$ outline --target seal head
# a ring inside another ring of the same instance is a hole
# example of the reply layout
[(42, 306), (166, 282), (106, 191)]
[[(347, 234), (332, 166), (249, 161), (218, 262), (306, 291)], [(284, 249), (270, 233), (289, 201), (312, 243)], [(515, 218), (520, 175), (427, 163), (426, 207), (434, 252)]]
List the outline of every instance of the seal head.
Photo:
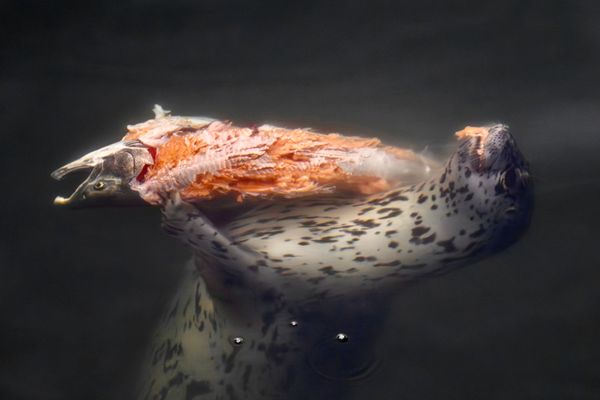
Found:
[(507, 125), (497, 124), (488, 127), (476, 128), (467, 127), (464, 131), (457, 132), (457, 136), (462, 139), (457, 152), (449, 161), (447, 168), (447, 173), (455, 175), (458, 182), (466, 182), (473, 191), (473, 201), (472, 206), (480, 217), (490, 221), (493, 226), (502, 233), (492, 235), (496, 239), (491, 243), (492, 247), (503, 248), (516, 240), (529, 224), (533, 206), (533, 186), (530, 176), (530, 166), (518, 148), (515, 140), (511, 134)]

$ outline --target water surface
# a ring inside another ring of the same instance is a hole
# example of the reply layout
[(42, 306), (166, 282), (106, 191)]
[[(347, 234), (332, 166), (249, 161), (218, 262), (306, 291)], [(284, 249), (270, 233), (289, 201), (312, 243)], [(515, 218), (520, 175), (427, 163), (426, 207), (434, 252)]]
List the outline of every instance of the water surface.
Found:
[(0, 396), (9, 399), (127, 399), (143, 353), (158, 318), (174, 291), (187, 254), (183, 247), (160, 232), (157, 209), (60, 210), (51, 206), (54, 195), (69, 192), (73, 183), (53, 183), (48, 173), (76, 156), (120, 138), (126, 125), (147, 119), (155, 102), (184, 115), (203, 114), (244, 123), (278, 123), (380, 138), (392, 144), (419, 148), (447, 146), (455, 129), (488, 122), (508, 122), (524, 154), (531, 161), (536, 184), (536, 208), (530, 230), (517, 244), (500, 254), (441, 277), (419, 283), (398, 292), (379, 344), (387, 353), (376, 372), (366, 380), (350, 383), (353, 399), (375, 398), (432, 399), (468, 398), (515, 399), (594, 399), (600, 397), (600, 316), (598, 235), (600, 190), (600, 134), (597, 7), (581, 2), (482, 2), (475, 6), (399, 3), (391, 8), (375, 5), (254, 5), (178, 2), (171, 6), (131, 1), (118, 6), (58, 6), (51, 9), (22, 5), (8, 7), (6, 26), (14, 29), (7, 37), (0, 83), (5, 104), (0, 110), (3, 183), (0, 253)]

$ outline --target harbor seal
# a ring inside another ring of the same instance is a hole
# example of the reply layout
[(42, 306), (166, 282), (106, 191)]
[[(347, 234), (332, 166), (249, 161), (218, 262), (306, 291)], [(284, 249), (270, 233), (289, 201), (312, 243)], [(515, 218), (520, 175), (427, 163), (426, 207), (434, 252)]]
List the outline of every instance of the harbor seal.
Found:
[[(76, 207), (149, 203), (162, 207), (164, 228), (190, 248), (195, 257), (187, 267), (180, 286), (156, 334), (142, 377), (140, 399), (207, 399), (340, 398), (349, 384), (370, 376), (384, 358), (376, 341), (393, 295), (408, 282), (449, 271), (504, 248), (517, 239), (529, 223), (533, 207), (533, 193), (528, 165), (505, 124), (467, 128), (457, 133), (460, 144), (442, 168), (412, 152), (383, 146), (377, 139), (366, 140), (274, 127), (242, 128), (205, 118), (170, 117), (159, 108), (155, 119), (128, 128), (130, 137), (92, 152), (52, 173), (57, 180), (77, 169), (91, 169), (90, 175), (68, 198), (56, 197), (56, 205)], [(316, 196), (310, 191), (325, 182), (342, 182), (362, 174), (353, 194), (338, 192)], [(236, 203), (222, 206), (225, 194), (237, 191)], [(274, 195), (256, 203), (245, 199), (266, 192)], [(417, 183), (390, 185), (397, 177), (402, 182), (411, 175)], [(294, 148), (281, 151), (281, 144), (294, 143)], [(375, 187), (392, 189), (369, 195)], [(169, 143), (179, 150), (169, 154)]]
[(211, 218), (210, 211), (185, 202), (175, 194), (165, 200), (163, 226), (194, 251), (194, 261), (189, 265), (181, 286), (158, 331), (144, 372), (140, 399), (206, 399), (339, 398), (347, 383), (367, 376), (375, 369), (381, 356), (374, 345), (392, 295), (409, 281), (446, 272), (499, 250), (514, 242), (528, 226), (533, 208), (533, 190), (528, 165), (506, 125), (498, 124), (476, 131), (462, 131), (458, 148), (438, 174), (422, 182), (365, 197), (331, 197), (300, 199), (264, 204), (222, 223)]

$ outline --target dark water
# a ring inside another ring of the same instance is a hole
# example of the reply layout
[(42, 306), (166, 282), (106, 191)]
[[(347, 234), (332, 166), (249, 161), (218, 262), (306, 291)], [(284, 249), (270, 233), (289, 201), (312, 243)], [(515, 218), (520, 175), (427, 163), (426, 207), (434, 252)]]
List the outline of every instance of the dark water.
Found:
[(2, 215), (0, 249), (0, 398), (10, 399), (127, 399), (149, 336), (173, 291), (187, 255), (183, 248), (160, 232), (157, 209), (62, 210), (50, 206), (54, 195), (68, 193), (76, 182), (52, 183), (48, 173), (74, 157), (120, 138), (126, 124), (146, 120), (155, 102), (184, 115), (203, 114), (242, 123), (267, 122), (378, 137), (417, 149), (448, 144), (452, 133), (465, 125), (500, 121), (510, 124), (521, 148), (531, 162), (536, 181), (536, 210), (530, 231), (509, 250), (446, 276), (419, 283), (399, 292), (380, 342), (387, 352), (381, 366), (368, 380), (353, 385), (351, 398), (451, 399), (456, 398), (522, 399), (600, 398), (600, 305), (599, 284), (600, 124), (599, 101), (600, 33), (598, 8), (591, 2), (530, 1), (456, 2), (339, 3), (331, 6), (318, 3), (169, 2), (133, 1), (87, 7), (76, 2), (48, 3), (25, 1), (3, 4), (0, 20), (4, 33), (0, 85)]

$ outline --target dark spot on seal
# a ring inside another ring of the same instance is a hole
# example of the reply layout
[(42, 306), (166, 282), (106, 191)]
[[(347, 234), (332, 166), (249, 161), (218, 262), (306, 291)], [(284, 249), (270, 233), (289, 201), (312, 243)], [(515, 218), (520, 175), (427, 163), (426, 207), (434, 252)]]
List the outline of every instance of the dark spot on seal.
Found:
[(343, 232), (347, 233), (354, 236), (360, 236), (366, 234), (366, 232), (356, 229), (352, 230), (343, 230)]
[(378, 263), (374, 264), (375, 267), (392, 266), (397, 266), (401, 264), (401, 262), (397, 260), (396, 260), (394, 261), (393, 261), (385, 263)]
[(312, 277), (314, 278), (310, 278), (306, 280), (311, 283), (316, 285), (317, 284), (321, 281), (325, 279), (325, 277)]
[(458, 189), (457, 188), (457, 192), (461, 194), (467, 193), (469, 190), (468, 185), (466, 185), (462, 187)]
[(458, 251), (454, 244), (454, 241), (455, 237), (453, 237), (447, 240), (437, 242), (437, 245), (443, 248), (446, 253)]
[(402, 266), (402, 268), (407, 269), (420, 269), (426, 266), (428, 264), (422, 263), (418, 263), (420, 264), (407, 264)]
[(379, 219), (386, 219), (394, 217), (400, 215), (402, 212), (402, 210), (398, 208), (394, 207), (384, 207), (386, 208), (382, 208), (377, 211), (377, 214), (381, 214), (388, 213), (388, 214), (382, 217), (377, 218)]
[(209, 381), (204, 381), (206, 380), (200, 381), (193, 380), (187, 384), (186, 389), (185, 400), (194, 400), (198, 396), (204, 395), (212, 392)]
[(430, 231), (431, 228), (422, 226), (420, 226), (412, 229), (412, 235), (413, 237), (417, 237), (421, 236), (429, 231)]
[(367, 203), (370, 204), (384, 206), (391, 203), (391, 202), (398, 201), (409, 201), (408, 197), (404, 196), (401, 191), (396, 191), (389, 193), (386, 197), (382, 198), (378, 198), (370, 201)]
[(368, 228), (372, 228), (380, 226), (380, 224), (376, 223), (373, 219), (363, 220), (359, 219), (356, 219), (351, 221), (357, 225), (362, 226)]
[(265, 218), (263, 219), (259, 219), (255, 221), (258, 223), (263, 224), (269, 222), (273, 220), (273, 218)]
[(177, 386), (180, 386), (186, 378), (187, 376), (182, 373), (183, 372), (178, 372), (173, 378), (169, 379), (166, 386), (160, 389), (159, 398), (164, 399), (167, 395), (170, 389)]
[(428, 244), (434, 241), (436, 237), (436, 233), (433, 233), (429, 235), (424, 237), (414, 237), (409, 240), (409, 242), (419, 245), (426, 244)]
[(317, 224), (317, 222), (313, 220), (309, 220), (307, 221), (302, 221), (300, 224), (301, 226), (306, 227), (313, 226)]
[(315, 226), (320, 227), (327, 227), (338, 224), (337, 223), (337, 221), (331, 220), (330, 221), (326, 221), (321, 223), (319, 223)]
[(375, 209), (375, 207), (370, 206), (372, 207), (367, 207), (361, 210), (358, 214), (360, 216), (361, 216)]
[(480, 237), (482, 235), (486, 232), (486, 229), (484, 229), (483, 225), (480, 224), (479, 229), (476, 231), (472, 232), (469, 236), (469, 237), (474, 238)]
[(325, 236), (318, 239), (313, 239), (312, 241), (316, 243), (333, 243), (337, 242), (336, 238), (344, 236), (342, 235), (337, 235), (335, 236)]
[(334, 275), (340, 272), (336, 270), (331, 266), (327, 266), (319, 269), (319, 271), (320, 271), (327, 274), (328, 275)]
[(227, 251), (227, 250), (220, 242), (216, 241), (211, 241), (212, 244), (214, 249), (222, 253), (226, 253)]
[(476, 242), (472, 242), (468, 245), (467, 245), (463, 251), (463, 253), (467, 253), (473, 249), (474, 248), (478, 247), (480, 244), (480, 242), (474, 241)]

